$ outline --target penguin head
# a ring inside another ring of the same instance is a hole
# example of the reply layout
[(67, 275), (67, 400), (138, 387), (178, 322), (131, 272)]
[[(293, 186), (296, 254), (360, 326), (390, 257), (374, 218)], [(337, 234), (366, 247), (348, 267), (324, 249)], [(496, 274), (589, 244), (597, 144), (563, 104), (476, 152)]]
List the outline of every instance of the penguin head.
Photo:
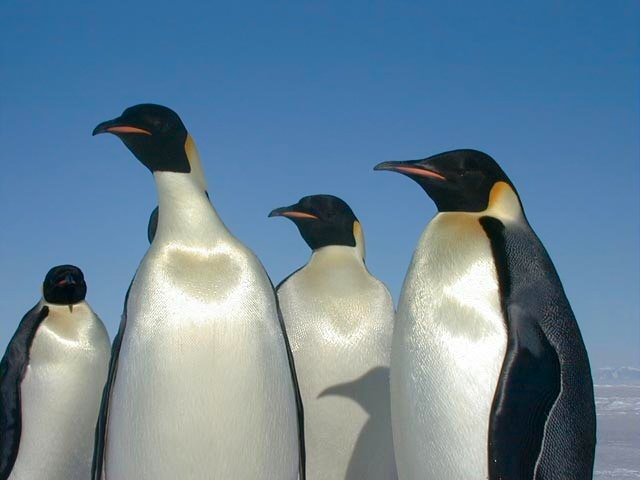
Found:
[(126, 109), (120, 117), (100, 123), (93, 131), (93, 135), (104, 133), (111, 133), (119, 137), (138, 160), (153, 172), (160, 171), (183, 173), (190, 173), (192, 168), (187, 150), (188, 133), (179, 116), (172, 110), (164, 106), (153, 104), (140, 104)]
[(391, 161), (378, 164), (373, 170), (387, 170), (401, 173), (411, 178), (419, 184), (433, 200), (440, 212), (480, 212), (489, 208), (491, 193), (495, 185), (501, 183), (511, 189), (517, 197), (516, 191), (508, 177), (492, 157), (480, 151), (468, 149), (464, 149), (441, 153), (421, 160), (407, 161)]
[(43, 284), (43, 295), (45, 300), (51, 304), (68, 305), (75, 304), (85, 299), (87, 288), (82, 271), (78, 268), (72, 265), (60, 265), (50, 269), (45, 278)]
[(298, 203), (285, 207), (275, 209), (270, 213), (269, 217), (281, 216), (286, 217), (293, 221), (299, 229), (301, 235), (312, 250), (332, 245), (338, 245), (355, 247), (361, 236), (361, 227), (355, 215), (346, 202), (335, 196), (322, 194), (303, 197)]

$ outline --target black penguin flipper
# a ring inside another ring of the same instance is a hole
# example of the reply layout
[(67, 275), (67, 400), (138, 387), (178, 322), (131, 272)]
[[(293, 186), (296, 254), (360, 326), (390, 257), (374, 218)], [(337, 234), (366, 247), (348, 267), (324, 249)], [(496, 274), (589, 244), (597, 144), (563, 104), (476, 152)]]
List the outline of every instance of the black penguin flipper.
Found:
[(490, 480), (507, 479), (533, 479), (536, 465), (541, 453), (545, 426), (551, 410), (561, 391), (560, 363), (556, 352), (539, 326), (537, 320), (529, 317), (524, 309), (516, 305), (510, 305), (507, 310), (510, 331), (507, 349), (492, 406), (489, 424), (489, 476)]
[(103, 391), (100, 409), (96, 426), (93, 457), (91, 475), (91, 480), (98, 480), (102, 479), (104, 460), (108, 431), (107, 425), (109, 414), (110, 401), (113, 385), (116, 377), (118, 366), (118, 361), (123, 337), (126, 329), (127, 317), (127, 304), (132, 282), (126, 294), (124, 310), (117, 335), (114, 339), (110, 361), (108, 375)]
[(0, 480), (6, 480), (10, 475), (16, 460), (20, 442), (22, 421), (21, 416), (21, 396), (20, 387), (28, 365), (31, 345), (36, 332), (42, 321), (48, 316), (49, 309), (46, 305), (40, 308), (38, 304), (26, 313), (20, 323), (16, 332), (9, 343), (0, 364)]
[(307, 265), (303, 265), (303, 266), (297, 269), (290, 274), (281, 281), (275, 288), (276, 295), (277, 297), (277, 293), (282, 286), (292, 277), (306, 266)]
[[(276, 301), (276, 305), (280, 327), (283, 334), (292, 381), (294, 389), (295, 399), (297, 412), (298, 428), (299, 450), (299, 475), (298, 480), (306, 480), (306, 453), (305, 444), (304, 421), (304, 412), (302, 399), (296, 373), (295, 363), (287, 333), (285, 324), (280, 307), (277, 293), (277, 289), (273, 289)], [(284, 283), (285, 279), (278, 285), (278, 289)]]
[[(537, 478), (592, 478), (596, 438), (596, 415), (592, 381), (588, 357), (577, 323), (555, 268), (546, 250), (525, 219), (509, 224), (508, 228), (498, 219), (486, 216), (479, 219), (490, 240), (499, 280), (502, 300), (502, 310), (507, 324), (508, 340), (506, 353), (492, 406), (489, 429), (489, 465), (490, 478)], [(515, 443), (509, 448), (509, 442), (518, 442), (528, 448), (519, 454)], [(516, 460), (523, 466), (512, 475)], [(521, 440), (519, 430), (523, 428)]]
[(151, 244), (155, 237), (157, 229), (159, 214), (159, 206), (157, 206), (152, 212), (149, 219), (147, 232), (148, 238), (149, 243)]

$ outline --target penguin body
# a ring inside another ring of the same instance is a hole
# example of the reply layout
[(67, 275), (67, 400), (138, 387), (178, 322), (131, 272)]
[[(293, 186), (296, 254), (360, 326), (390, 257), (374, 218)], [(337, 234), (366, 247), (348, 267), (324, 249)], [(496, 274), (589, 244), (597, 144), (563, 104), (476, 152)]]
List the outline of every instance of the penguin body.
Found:
[[(122, 324), (114, 350), (108, 385), (105, 389), (94, 464), (94, 478), (108, 478), (199, 479), (204, 478), (227, 479), (297, 478), (300, 466), (295, 384), (288, 360), (285, 335), (280, 326), (274, 289), (259, 260), (227, 230), (209, 201), (195, 146), (184, 130), (186, 166), (166, 161), (159, 171), (146, 155), (151, 149), (131, 148), (127, 136), (136, 135), (125, 130), (120, 136), (138, 158), (151, 165), (158, 189), (159, 211), (155, 236), (137, 271), (127, 296)], [(159, 106), (138, 106), (128, 110), (119, 120), (129, 126), (145, 126), (145, 116), (161, 121), (178, 115)]]
[(516, 190), (494, 160), (479, 151), (459, 150), (412, 162), (387, 162), (375, 168), (400, 172), (416, 180), (436, 202), (439, 212), (424, 231), (415, 252), (403, 286), (396, 319), (391, 360), (391, 392), (395, 450), (401, 479), (435, 478), (496, 479), (591, 478), (595, 445), (595, 412), (592, 382), (587, 354), (573, 313), (551, 260), (526, 219)]
[(396, 478), (390, 419), (388, 371), (394, 310), (391, 297), (385, 286), (369, 273), (364, 263), (364, 240), (360, 226), (350, 208), (339, 198), (327, 195), (304, 197), (298, 204), (275, 210), (272, 215), (285, 216), (294, 221), (313, 250), (310, 261), (279, 285), (277, 292), (295, 360), (305, 412), (305, 433), (307, 453), (307, 474), (309, 479), (343, 480)]
[[(75, 267), (64, 265), (51, 269), (45, 281), (43, 299), (26, 314), (7, 348), (0, 370), (0, 390), (1, 394), (0, 425), (2, 432), (0, 443), (0, 478), (15, 480), (42, 479), (63, 480), (84, 479), (90, 476), (95, 426), (98, 415), (102, 390), (106, 379), (110, 352), (110, 342), (104, 325), (84, 300), (85, 287), (82, 273)], [(81, 295), (71, 300), (50, 297), (51, 290), (57, 288), (61, 290), (84, 289)], [(72, 286), (64, 282), (73, 277), (78, 285)]]

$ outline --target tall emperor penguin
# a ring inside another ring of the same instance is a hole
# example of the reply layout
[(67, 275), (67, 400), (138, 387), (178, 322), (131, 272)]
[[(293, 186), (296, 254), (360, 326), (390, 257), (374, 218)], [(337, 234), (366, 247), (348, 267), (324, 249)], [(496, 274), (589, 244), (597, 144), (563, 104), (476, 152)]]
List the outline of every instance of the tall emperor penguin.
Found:
[(409, 268), (399, 302), (392, 347), (391, 374), (392, 419), (396, 455), (400, 479), (485, 479), (498, 480), (591, 479), (593, 465), (596, 427), (592, 379), (586, 350), (577, 324), (552, 261), (526, 219), (519, 196), (509, 178), (491, 157), (476, 150), (456, 150), (416, 161), (380, 163), (375, 169), (399, 172), (416, 181), (434, 201), (439, 211), (422, 234)]
[(390, 480), (396, 478), (391, 429), (389, 398), (389, 361), (394, 311), (391, 297), (385, 286), (368, 272), (364, 262), (364, 239), (360, 224), (349, 206), (342, 199), (329, 195), (315, 195), (302, 198), (297, 204), (273, 210), (270, 215), (287, 217), (294, 222), (312, 251), (310, 261), (278, 285), (277, 292), (296, 363), (305, 411), (305, 429), (308, 479), (316, 480)]
[(258, 258), (229, 232), (210, 203), (201, 163), (194, 143), (178, 115), (168, 108), (150, 103), (127, 108), (119, 118), (98, 124), (93, 133), (114, 133), (152, 173), (158, 189), (157, 232), (129, 287), (118, 335), (114, 343), (108, 380), (105, 388), (96, 435), (93, 477), (111, 480), (268, 479), (294, 480), (304, 475), (299, 418), (301, 406), (287, 339), (279, 316), (274, 289)]
[(108, 373), (110, 342), (104, 325), (85, 300), (87, 287), (82, 270), (72, 265), (60, 265), (49, 270), (42, 285), (42, 298), (22, 319), (0, 363), (0, 480), (84, 480), (90, 477), (95, 426), (99, 411), (101, 395)]

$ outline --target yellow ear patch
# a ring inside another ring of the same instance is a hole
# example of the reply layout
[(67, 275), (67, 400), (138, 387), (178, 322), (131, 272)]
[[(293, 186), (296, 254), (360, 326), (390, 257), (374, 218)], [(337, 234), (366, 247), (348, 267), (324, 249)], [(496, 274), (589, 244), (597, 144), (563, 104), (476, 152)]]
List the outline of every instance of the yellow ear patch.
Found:
[(191, 170), (192, 176), (199, 184), (204, 191), (207, 191), (206, 181), (204, 176), (204, 172), (201, 164), (200, 159), (195, 143), (190, 134), (187, 134), (184, 147), (185, 151)]
[(363, 259), (364, 259), (366, 254), (365, 250), (365, 246), (364, 237), (361, 225), (358, 221), (354, 221), (353, 226), (353, 235), (356, 243), (356, 247), (358, 248)]
[(190, 158), (194, 155), (197, 155), (195, 144), (190, 134), (187, 134), (187, 136), (185, 142), (185, 151), (188, 158)]
[(353, 232), (354, 238), (358, 239), (358, 238), (362, 236), (362, 229), (361, 224), (357, 221), (355, 221), (353, 225)]
[(511, 186), (504, 182), (500, 181), (495, 183), (490, 192), (487, 211), (498, 217), (514, 218), (519, 217), (522, 213), (522, 208), (518, 196)]

